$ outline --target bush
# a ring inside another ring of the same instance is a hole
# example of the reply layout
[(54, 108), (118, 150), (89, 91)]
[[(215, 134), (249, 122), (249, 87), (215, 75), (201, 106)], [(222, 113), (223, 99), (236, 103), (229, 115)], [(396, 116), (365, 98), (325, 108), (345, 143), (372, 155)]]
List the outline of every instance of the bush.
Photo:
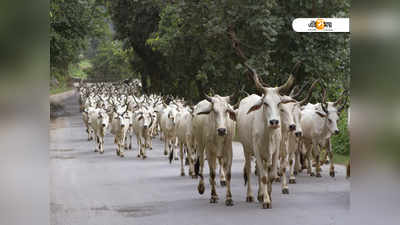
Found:
[(338, 125), (340, 132), (338, 135), (333, 135), (331, 139), (332, 140), (332, 144), (333, 152), (338, 154), (345, 155), (349, 155), (350, 153), (350, 145), (347, 119), (348, 115), (347, 110), (346, 110), (341, 113), (340, 118)]

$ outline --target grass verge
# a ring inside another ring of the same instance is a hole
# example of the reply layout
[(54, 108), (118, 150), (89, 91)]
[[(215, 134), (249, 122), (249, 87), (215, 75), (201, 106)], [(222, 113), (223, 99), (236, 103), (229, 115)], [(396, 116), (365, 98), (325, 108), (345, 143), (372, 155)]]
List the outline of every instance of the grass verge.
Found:
[(350, 158), (350, 156), (348, 155), (343, 155), (335, 153), (334, 152), (333, 160), (334, 158), (334, 163), (337, 164), (346, 165), (348, 161)]

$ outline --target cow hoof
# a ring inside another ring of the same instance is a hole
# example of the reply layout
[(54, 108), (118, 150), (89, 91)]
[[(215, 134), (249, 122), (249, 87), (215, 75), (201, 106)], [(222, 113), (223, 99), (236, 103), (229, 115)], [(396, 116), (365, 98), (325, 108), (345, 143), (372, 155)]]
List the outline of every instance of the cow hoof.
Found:
[(196, 175), (192, 175), (192, 179), (197, 179), (199, 177)]
[(226, 186), (226, 181), (222, 180), (220, 182), (221, 187), (222, 186)]
[(205, 188), (204, 184), (199, 184), (198, 187), (198, 191), (200, 195), (204, 194)]
[(137, 158), (140, 158), (142, 156), (139, 154), (138, 153)]
[(311, 171), (310, 176), (315, 176), (314, 172), (312, 172)]
[(96, 150), (95, 148), (94, 152), (98, 152), (97, 148)]
[(326, 165), (330, 163), (329, 159), (328, 161), (327, 159), (325, 162)]
[(179, 160), (179, 158), (177, 157), (175, 157), (174, 160)]
[(318, 171), (316, 174), (316, 177), (322, 177), (320, 173)]
[(330, 171), (330, 175), (331, 177), (335, 177), (335, 171)]
[(253, 196), (247, 196), (246, 198), (246, 202), (253, 202), (254, 201)]
[(117, 156), (120, 156), (120, 152), (117, 150), (116, 152)]
[(232, 199), (226, 199), (225, 203), (227, 207), (228, 206), (233, 206), (234, 204)]
[(277, 172), (277, 175), (281, 177), (282, 175), (282, 173), (281, 172)]
[(164, 155), (168, 155), (168, 152), (166, 151), (164, 151)]
[(211, 197), (210, 199), (210, 203), (213, 204), (219, 203), (218, 202), (218, 198), (216, 197)]
[(257, 170), (256, 169), (254, 173), (256, 177), (257, 176), (258, 176)]
[(289, 184), (296, 184), (296, 180), (294, 179), (289, 179)]
[(150, 151), (151, 150), (154, 148), (150, 147)]
[(185, 176), (185, 173), (183, 172), (181, 172), (181, 176)]
[(123, 158), (125, 157), (124, 154), (120, 154), (120, 157)]
[(263, 209), (270, 209), (271, 207), (271, 203), (263, 203), (262, 206)]
[(104, 151), (100, 151), (100, 154), (104, 154)]
[(125, 146), (124, 149), (127, 150), (128, 150), (128, 147)]
[(186, 166), (189, 165), (189, 161), (187, 157), (185, 160), (185, 164)]
[(281, 182), (281, 178), (279, 177), (275, 178), (274, 181), (278, 183)]
[(143, 158), (143, 160), (147, 158), (147, 156), (145, 155), (141, 158)]
[(263, 202), (263, 196), (261, 195), (260, 194), (257, 198), (257, 199), (259, 202)]
[(282, 194), (289, 194), (289, 189), (288, 188), (284, 188), (283, 190), (282, 188)]

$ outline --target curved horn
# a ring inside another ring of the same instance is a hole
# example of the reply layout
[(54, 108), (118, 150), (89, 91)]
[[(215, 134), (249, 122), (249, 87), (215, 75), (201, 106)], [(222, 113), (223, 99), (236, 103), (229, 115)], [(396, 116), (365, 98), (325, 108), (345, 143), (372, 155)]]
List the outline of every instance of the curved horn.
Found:
[(256, 88), (260, 91), (264, 93), (265, 92), (263, 84), (260, 82), (260, 78), (254, 69), (250, 67), (247, 63), (243, 63), (247, 69), (251, 72), (253, 81), (255, 84)]
[(312, 91), (317, 83), (318, 83), (319, 80), (315, 80), (312, 84), (311, 87), (310, 87), (306, 97), (298, 103), (301, 105), (303, 105), (308, 102), (310, 97), (311, 97), (312, 93)]
[(326, 90), (324, 87), (323, 93), (321, 105), (322, 108), (325, 113), (328, 113), (328, 109), (327, 111), (328, 106), (326, 102)]
[(307, 82), (295, 95), (294, 92), (295, 88), (293, 89), (289, 96), (295, 99), (299, 97), (300, 97), (300, 96), (306, 88), (310, 82)]
[(348, 98), (346, 94), (345, 100), (341, 107), (339, 108), (338, 109), (339, 114), (346, 106)]
[(295, 77), (292, 75), (290, 75), (288, 79), (285, 84), (284, 84), (279, 87), (278, 86), (278, 91), (279, 93), (283, 91), (283, 92), (289, 90), (292, 86), (294, 83)]
[(337, 107), (341, 102), (344, 97), (346, 97), (346, 92), (348, 91), (344, 90), (341, 94), (341, 95), (337, 101), (332, 105), (335, 107)]

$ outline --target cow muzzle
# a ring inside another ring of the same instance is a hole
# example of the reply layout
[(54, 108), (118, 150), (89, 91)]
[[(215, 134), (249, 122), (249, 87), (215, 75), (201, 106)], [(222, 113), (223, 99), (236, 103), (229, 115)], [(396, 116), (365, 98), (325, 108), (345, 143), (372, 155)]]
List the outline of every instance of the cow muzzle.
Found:
[(337, 135), (341, 132), (339, 130), (335, 130), (334, 133), (336, 135)]
[(269, 126), (274, 129), (275, 129), (279, 128), (279, 120), (274, 119), (269, 121)]
[(146, 125), (144, 125), (144, 129), (147, 129), (149, 127)]
[(295, 131), (295, 136), (297, 137), (301, 137), (302, 136), (302, 132), (301, 131), (297, 131), (296, 133)]
[(106, 127), (106, 124), (102, 124), (102, 127)]
[(217, 131), (218, 135), (221, 136), (225, 136), (226, 134), (226, 129), (224, 128), (218, 128)]

